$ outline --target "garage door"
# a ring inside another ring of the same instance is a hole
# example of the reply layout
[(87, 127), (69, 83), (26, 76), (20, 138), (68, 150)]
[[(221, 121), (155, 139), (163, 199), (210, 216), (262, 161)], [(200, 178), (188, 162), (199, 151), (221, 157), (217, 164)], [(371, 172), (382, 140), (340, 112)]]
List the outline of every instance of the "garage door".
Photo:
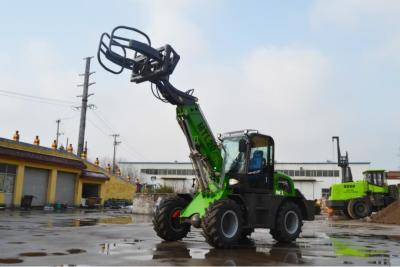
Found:
[(76, 174), (64, 172), (58, 172), (57, 176), (56, 191), (56, 196), (55, 201), (59, 203), (66, 204), (67, 204), (71, 206), (75, 203), (74, 202), (75, 184)]
[(43, 206), (46, 204), (48, 183), (49, 172), (48, 170), (32, 168), (26, 168), (24, 178), (23, 195), (33, 195), (34, 197), (32, 201), (32, 206)]

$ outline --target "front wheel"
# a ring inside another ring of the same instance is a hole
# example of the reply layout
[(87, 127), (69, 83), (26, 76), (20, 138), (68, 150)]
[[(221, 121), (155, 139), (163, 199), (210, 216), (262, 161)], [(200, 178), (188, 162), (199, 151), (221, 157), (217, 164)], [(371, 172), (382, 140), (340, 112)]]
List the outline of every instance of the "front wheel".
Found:
[(275, 240), (281, 243), (289, 243), (297, 239), (300, 234), (302, 225), (302, 216), (299, 207), (295, 203), (291, 202), (285, 202), (279, 210), (277, 214), (275, 228), (270, 230), (270, 234), (272, 235)]
[(347, 209), (350, 216), (354, 219), (358, 219), (366, 217), (370, 215), (371, 215), (371, 207), (369, 203), (366, 200), (362, 199), (352, 199), (348, 204), (348, 209)]
[(237, 243), (241, 239), (242, 229), (242, 216), (240, 208), (233, 200), (227, 199), (223, 199), (215, 202), (210, 205), (207, 209), (202, 222), (203, 235), (205, 236), (206, 240), (211, 246), (219, 248), (227, 248), (231, 247)]
[(180, 240), (185, 237), (190, 230), (190, 224), (180, 222), (180, 213), (188, 204), (186, 200), (176, 196), (168, 197), (163, 199), (156, 209), (155, 214), (153, 218), (153, 227), (157, 235), (161, 238), (167, 241), (173, 241)]

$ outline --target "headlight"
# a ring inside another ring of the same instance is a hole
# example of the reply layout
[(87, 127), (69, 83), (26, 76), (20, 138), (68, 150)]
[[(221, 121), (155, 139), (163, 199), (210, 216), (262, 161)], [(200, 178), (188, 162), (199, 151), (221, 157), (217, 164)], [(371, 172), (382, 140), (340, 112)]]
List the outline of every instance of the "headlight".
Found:
[(239, 183), (239, 180), (231, 178), (230, 180), (229, 178), (229, 185), (234, 185)]

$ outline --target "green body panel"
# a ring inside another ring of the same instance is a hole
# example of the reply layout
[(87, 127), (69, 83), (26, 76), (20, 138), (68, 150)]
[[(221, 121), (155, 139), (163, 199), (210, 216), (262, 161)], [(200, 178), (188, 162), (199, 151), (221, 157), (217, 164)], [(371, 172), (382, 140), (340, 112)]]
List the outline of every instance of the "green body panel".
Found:
[(368, 192), (373, 193), (377, 193), (388, 194), (388, 186), (380, 186), (369, 184), (365, 181), (354, 181), (356, 182), (341, 183), (332, 185), (329, 200), (335, 201), (340, 200), (349, 200), (366, 196)]
[[(197, 213), (202, 218), (204, 215), (206, 210), (210, 204), (218, 200), (228, 197), (231, 192), (230, 191), (226, 182), (223, 188), (212, 192), (213, 193), (207, 193), (197, 192), (197, 193), (189, 204), (181, 213), (180, 218), (188, 218)], [(275, 172), (273, 176), (274, 182), (273, 184), (274, 188), (274, 195), (289, 197), (294, 197), (296, 194), (294, 185), (293, 181), (290, 176), (280, 172)], [(289, 190), (283, 190), (279, 185), (279, 181), (287, 181), (288, 187)], [(228, 181), (228, 177), (224, 180)], [(211, 187), (214, 185), (210, 184), (209, 186)]]
[(205, 211), (209, 206), (210, 204), (216, 201), (221, 199), (226, 198), (229, 193), (229, 191), (225, 189), (224, 189), (214, 192), (210, 193), (206, 193), (198, 192), (196, 194), (192, 200), (189, 204), (181, 213), (180, 217), (183, 218), (188, 218), (197, 213), (201, 218), (205, 215)]
[[(282, 196), (293, 197), (296, 195), (294, 183), (291, 177), (281, 172), (274, 172), (273, 178), (274, 180), (274, 184), (273, 182), (274, 188), (274, 195), (278, 195)], [(287, 181), (289, 185), (289, 189), (291, 190), (283, 190), (283, 189), (279, 187), (279, 181), (283, 181), (281, 180)]]
[(331, 193), (329, 197), (329, 200), (348, 200), (365, 196), (368, 188), (368, 184), (364, 181), (358, 181), (354, 182), (351, 182), (335, 184), (331, 186)]

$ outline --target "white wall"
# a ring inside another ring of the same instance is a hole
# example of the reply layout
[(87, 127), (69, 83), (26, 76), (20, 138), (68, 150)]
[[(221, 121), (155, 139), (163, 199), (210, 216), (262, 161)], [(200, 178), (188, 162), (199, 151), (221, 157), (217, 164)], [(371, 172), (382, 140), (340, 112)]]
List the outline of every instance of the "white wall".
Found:
[(188, 170), (188, 169), (192, 170), (192, 164), (188, 162), (134, 162), (130, 163), (130, 162), (125, 163), (120, 161), (119, 166), (122, 168), (131, 168), (136, 170), (139, 175), (139, 179), (141, 183), (149, 185), (165, 185), (170, 186), (174, 188), (176, 192), (188, 192), (191, 190), (193, 182), (195, 175), (169, 174), (148, 174), (141, 172), (141, 170), (148, 169)]
[[(341, 170), (337, 165), (337, 163), (325, 162), (316, 162), (314, 163), (305, 162), (301, 163), (275, 163), (275, 170), (300, 170), (301, 167), (304, 170), (326, 170), (330, 171), (335, 170), (339, 171), (339, 177), (315, 176), (292, 176), (296, 186), (303, 194), (308, 199), (314, 199), (321, 198), (322, 192), (322, 188), (329, 188), (332, 184), (341, 182)], [(188, 162), (180, 163), (182, 162), (120, 162), (119, 165), (122, 169), (128, 167), (136, 170), (139, 175), (141, 183), (145, 183), (151, 185), (167, 185), (172, 186), (179, 192), (187, 192), (191, 191), (194, 175), (171, 175), (147, 174), (140, 172), (140, 170), (147, 169), (192, 169), (192, 164)], [(360, 163), (351, 163), (350, 166), (351, 167), (354, 180), (363, 180), (362, 172), (370, 168), (370, 162), (362, 162)], [(155, 180), (151, 178), (156, 176)]]

